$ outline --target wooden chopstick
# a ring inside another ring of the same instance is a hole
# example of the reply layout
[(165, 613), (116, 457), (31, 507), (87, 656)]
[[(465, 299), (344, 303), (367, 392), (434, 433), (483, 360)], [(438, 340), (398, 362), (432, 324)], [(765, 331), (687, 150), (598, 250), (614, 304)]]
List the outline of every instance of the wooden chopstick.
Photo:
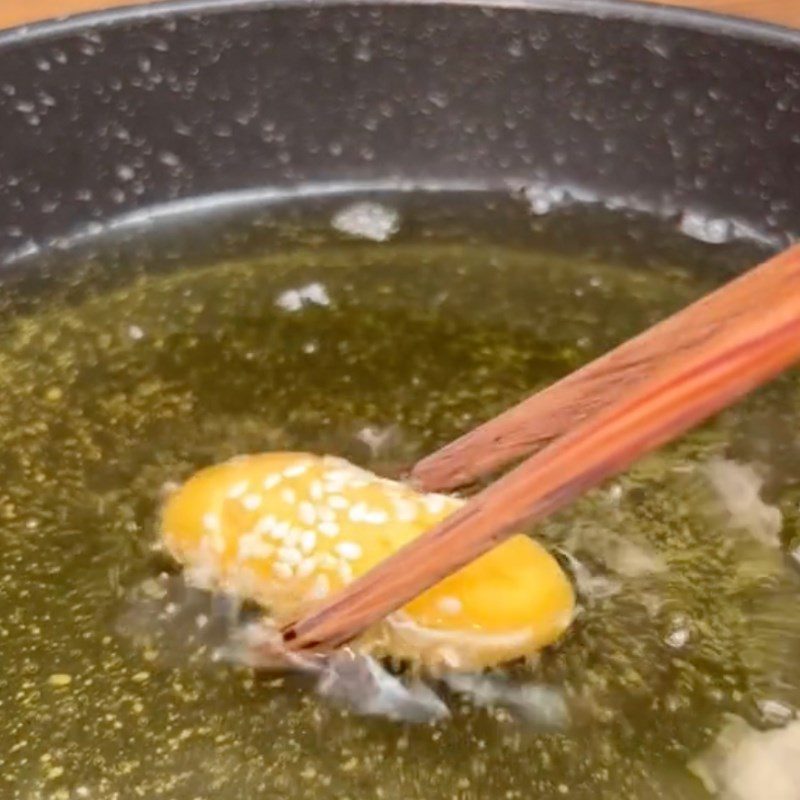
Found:
[[(683, 324), (691, 326), (693, 333), (680, 332), (678, 351), (669, 354), (661, 336), (679, 336), (674, 326), (663, 323), (655, 342), (645, 336), (646, 353), (656, 353), (657, 364), (636, 382), (628, 383), (593, 414), (473, 498), (456, 513), (360, 578), (311, 614), (284, 630), (284, 641), (290, 649), (330, 650), (348, 641), (437, 582), (492, 548), (513, 532), (564, 507), (582, 493), (625, 468), (642, 455), (670, 441), (776, 375), (800, 358), (800, 248), (793, 248), (696, 304), (694, 313), (683, 312)], [(627, 363), (636, 365), (635, 351), (628, 347)], [(579, 406), (580, 393), (574, 395)]]
[(716, 326), (729, 324), (732, 315), (741, 313), (744, 307), (767, 308), (771, 291), (781, 279), (784, 267), (797, 259), (797, 248), (792, 248), (751, 270), (573, 373), (467, 433), (418, 462), (411, 472), (411, 478), (416, 487), (428, 491), (449, 491), (490, 474), (538, 450), (621, 396), (635, 384), (651, 375), (669, 359), (681, 353)]

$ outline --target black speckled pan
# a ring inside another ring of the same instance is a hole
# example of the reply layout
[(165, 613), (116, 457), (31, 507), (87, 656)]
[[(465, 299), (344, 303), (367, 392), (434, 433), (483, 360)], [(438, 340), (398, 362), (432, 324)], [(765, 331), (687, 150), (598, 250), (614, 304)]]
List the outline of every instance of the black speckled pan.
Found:
[(662, 213), (689, 208), (769, 234), (796, 235), (800, 229), (800, 34), (766, 26), (688, 12), (598, 0), (490, 3), (178, 2), (176, 3), (104, 13), (0, 33), (0, 260), (24, 253), (86, 227), (177, 201), (236, 192), (329, 187), (333, 184), (412, 185), (500, 188), (539, 182), (571, 185), (598, 196)]

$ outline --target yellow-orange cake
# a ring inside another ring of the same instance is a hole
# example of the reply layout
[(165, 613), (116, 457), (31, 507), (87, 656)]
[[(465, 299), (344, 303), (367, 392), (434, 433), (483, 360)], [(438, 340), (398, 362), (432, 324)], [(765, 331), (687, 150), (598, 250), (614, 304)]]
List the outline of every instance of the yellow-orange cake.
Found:
[[(200, 471), (168, 499), (162, 516), (162, 536), (167, 549), (187, 570), (190, 581), (210, 589), (221, 589), (261, 604), (278, 624), (288, 622), (359, 576), (456, 510), (464, 501), (442, 495), (419, 493), (401, 483), (383, 479), (341, 459), (298, 453), (273, 453), (241, 457)], [(555, 559), (528, 536), (517, 535), (427, 591), (368, 633), (360, 644), (379, 655), (395, 656), (428, 665), (470, 670), (532, 655), (558, 638), (570, 624), (575, 606), (572, 586)]]

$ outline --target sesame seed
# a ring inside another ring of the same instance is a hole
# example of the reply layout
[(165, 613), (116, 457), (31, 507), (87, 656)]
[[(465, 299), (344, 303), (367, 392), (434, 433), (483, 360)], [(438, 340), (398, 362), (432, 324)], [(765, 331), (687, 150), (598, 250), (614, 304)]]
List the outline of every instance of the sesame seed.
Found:
[(268, 543), (263, 541), (258, 533), (254, 532), (244, 536), (239, 540), (238, 555), (238, 559), (257, 558), (268, 558), (274, 553), (274, 547)]
[(376, 525), (385, 524), (389, 519), (389, 515), (385, 512), (381, 510), (369, 510), (364, 516), (364, 521), (373, 524), (378, 524)]
[(300, 564), (297, 569), (297, 577), (304, 578), (310, 576), (317, 569), (317, 561), (313, 558), (305, 558)]
[(316, 577), (311, 592), (313, 599), (322, 599), (326, 597), (330, 590), (330, 581), (327, 575), (321, 574)]
[(325, 521), (326, 522), (321, 522), (318, 526), (319, 531), (326, 536), (330, 537), (334, 537), (338, 535), (340, 531), (339, 525), (335, 522)]
[(220, 529), (221, 525), (219, 515), (210, 512), (203, 515), (202, 522), (205, 529), (212, 531), (216, 531)]
[(344, 497), (340, 495), (334, 495), (328, 498), (328, 504), (331, 508), (336, 509), (344, 509), (348, 508), (350, 504), (348, 500)]
[(438, 607), (441, 612), (445, 614), (452, 615), (458, 614), (462, 609), (462, 603), (458, 598), (451, 596), (443, 596), (438, 602)]
[(292, 489), (286, 488), (281, 493), (281, 497), (284, 502), (288, 504), (294, 504), (296, 501), (296, 492)]
[(336, 483), (347, 483), (351, 476), (350, 470), (342, 469), (333, 469), (325, 472), (324, 479), (329, 482)]
[(295, 477), (299, 476), (303, 474), (308, 470), (309, 466), (307, 463), (298, 463), (300, 464), (295, 464), (288, 467), (283, 470), (283, 475), (287, 477)]
[(249, 486), (249, 482), (245, 480), (235, 483), (228, 491), (226, 496), (230, 499), (235, 499), (241, 497), (247, 490)]
[(316, 546), (316, 534), (312, 531), (305, 531), (302, 535), (300, 541), (300, 545), (303, 552), (307, 554), (312, 552)]
[(304, 501), (299, 504), (298, 512), (298, 516), (301, 522), (305, 525), (311, 526), (315, 524), (317, 516), (313, 504), (307, 501)]
[(275, 487), (280, 483), (282, 479), (281, 475), (276, 473), (272, 473), (265, 477), (262, 484), (265, 490), (270, 490)]
[(259, 519), (255, 526), (254, 530), (258, 531), (260, 533), (269, 533), (277, 523), (277, 521), (273, 515), (265, 515)]
[(321, 500), (324, 494), (323, 483), (317, 480), (316, 480), (311, 483), (310, 488), (310, 495), (312, 499), (316, 501)]
[(368, 512), (368, 508), (362, 501), (352, 506), (349, 510), (348, 515), (350, 520), (354, 522), (360, 522), (365, 520), (365, 516)]
[(291, 566), (281, 561), (276, 561), (272, 566), (273, 573), (279, 578), (286, 580), (292, 579), (294, 572)]
[(350, 566), (347, 562), (340, 562), (338, 566), (338, 574), (342, 582), (346, 584), (352, 581), (353, 575), (352, 570)]
[(241, 502), (244, 507), (249, 510), (254, 510), (258, 508), (262, 503), (262, 499), (260, 495), (253, 493), (251, 493), (244, 496)]
[(272, 538), (280, 540), (284, 539), (288, 533), (290, 529), (289, 523), (284, 522), (280, 522), (276, 521), (272, 528), (271, 533)]
[(305, 531), (301, 528), (294, 527), (289, 530), (284, 542), (287, 546), (298, 547), (300, 544), (302, 536)]
[(412, 522), (417, 516), (417, 508), (415, 503), (411, 501), (403, 499), (394, 499), (394, 503), (396, 515), (399, 521), (404, 522)]
[(430, 494), (425, 497), (423, 502), (425, 503), (426, 507), (431, 513), (436, 514), (445, 510), (449, 498), (436, 494)]
[(301, 553), (296, 549), (292, 547), (280, 547), (277, 552), (278, 559), (283, 562), (290, 565), (295, 566), (299, 565), (303, 559)]
[(348, 560), (358, 560), (362, 555), (362, 548), (356, 542), (342, 542), (335, 546), (336, 552), (344, 558)]
[(323, 553), (319, 559), (319, 564), (322, 569), (326, 569), (330, 570), (334, 569), (338, 566), (339, 562), (335, 557), (328, 553)]
[(250, 533), (241, 537), (238, 542), (237, 553), (238, 560), (250, 558), (253, 555), (251, 550), (254, 538)]

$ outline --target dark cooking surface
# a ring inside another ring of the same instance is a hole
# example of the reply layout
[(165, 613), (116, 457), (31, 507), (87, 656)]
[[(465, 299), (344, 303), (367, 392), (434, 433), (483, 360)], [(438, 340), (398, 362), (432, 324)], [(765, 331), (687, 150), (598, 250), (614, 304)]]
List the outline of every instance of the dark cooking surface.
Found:
[(555, 2), (554, 11), (426, 5), (333, 5), (230, 3), (207, 15), (195, 3), (184, 13), (137, 10), (112, 25), (113, 12), (92, 29), (70, 24), (26, 35), (0, 33), (0, 253), (24, 252), (82, 224), (180, 198), (266, 186), (292, 186), (299, 183), (424, 181), (430, 183), (525, 184), (533, 180), (574, 184), (605, 197), (666, 213), (690, 206), (722, 218), (737, 218), (774, 233), (798, 232), (800, 53), (797, 34), (622, 4)]

